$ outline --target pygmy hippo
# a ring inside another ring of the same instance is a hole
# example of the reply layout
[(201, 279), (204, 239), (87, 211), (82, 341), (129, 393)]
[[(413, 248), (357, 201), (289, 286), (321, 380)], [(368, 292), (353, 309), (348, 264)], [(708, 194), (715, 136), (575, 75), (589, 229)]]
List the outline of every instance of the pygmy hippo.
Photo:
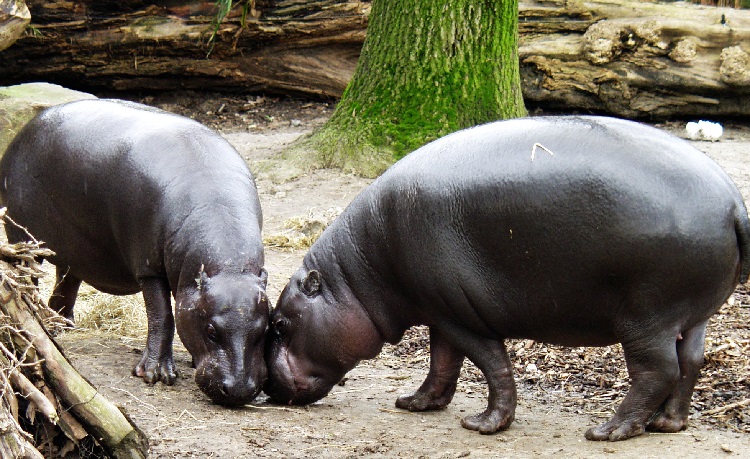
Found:
[[(72, 321), (74, 303), (82, 280), (101, 291), (117, 295), (143, 292), (148, 317), (148, 336), (143, 356), (132, 372), (148, 383), (163, 382), (171, 386), (177, 376), (172, 353), (175, 326), (196, 367), (196, 384), (215, 402), (227, 405), (246, 404), (258, 394), (267, 375), (263, 352), (269, 312), (261, 231), (261, 211), (253, 177), (239, 154), (222, 137), (195, 121), (143, 105), (115, 100), (84, 100), (50, 108), (36, 117), (15, 137), (0, 163), (0, 196), (12, 218), (57, 254), (49, 259), (56, 267), (56, 284), (49, 305)], [(26, 233), (8, 224), (8, 236), (11, 241), (28, 240)], [(177, 303), (173, 317), (170, 292)]]
[(376, 356), (385, 342), (397, 343), (406, 329), (419, 323), (429, 325), (431, 362), (428, 376), (415, 393), (397, 398), (396, 406), (414, 411), (440, 409), (451, 403), (464, 356), (469, 358), (485, 375), (490, 390), (487, 410), (462, 420), (463, 427), (487, 434), (508, 428), (514, 418), (516, 395), (512, 366), (504, 344), (505, 338), (524, 338), (569, 346), (602, 346), (621, 342), (633, 385), (611, 420), (586, 432), (589, 440), (624, 440), (646, 431), (674, 432), (686, 428), (691, 395), (702, 364), (706, 323), (740, 282), (747, 281), (750, 226), (741, 194), (720, 167), (686, 142), (651, 127), (617, 119), (584, 116), (519, 119), (483, 125), (444, 137), (406, 156), (363, 191), (313, 245), (283, 291), (271, 315), (266, 354), (270, 375), (264, 390), (278, 403), (308, 404), (322, 398), (358, 361)]

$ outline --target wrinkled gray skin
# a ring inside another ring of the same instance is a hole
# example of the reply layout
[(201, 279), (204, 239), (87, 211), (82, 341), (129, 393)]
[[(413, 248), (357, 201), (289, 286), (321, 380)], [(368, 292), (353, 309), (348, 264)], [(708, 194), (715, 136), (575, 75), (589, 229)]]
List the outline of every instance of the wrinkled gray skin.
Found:
[(504, 345), (505, 338), (525, 338), (570, 346), (599, 346), (622, 343), (633, 386), (610, 421), (586, 431), (589, 440), (624, 440), (648, 430), (674, 432), (686, 428), (691, 395), (702, 364), (706, 322), (748, 274), (748, 217), (739, 191), (719, 166), (686, 142), (655, 129), (627, 121), (595, 117), (554, 117), (512, 120), (461, 131), (434, 142), (407, 156), (362, 192), (317, 241), (283, 291), (271, 318), (266, 356), (270, 375), (264, 390), (278, 403), (308, 404), (323, 397), (358, 361), (376, 356), (384, 342), (397, 343), (408, 326), (427, 324), (430, 331), (431, 362), (428, 377), (415, 393), (397, 398), (396, 406), (414, 411), (442, 409), (452, 400), (463, 358), (468, 357), (485, 375), (490, 389), (487, 410), (462, 420), (462, 426), (487, 434), (508, 428), (514, 417), (516, 397), (512, 366)]
[[(195, 121), (142, 105), (120, 101), (86, 100), (50, 108), (31, 121), (14, 139), (0, 163), (0, 195), (11, 217), (57, 253), (48, 260), (57, 266), (57, 283), (49, 304), (72, 321), (74, 303), (81, 280), (110, 294), (131, 294), (142, 290), (147, 310), (148, 332), (146, 348), (133, 373), (147, 382), (173, 384), (177, 375), (172, 354), (175, 320), (179, 336), (194, 360), (197, 385), (218, 404), (241, 405), (251, 401), (259, 392), (266, 377), (263, 347), (269, 312), (261, 235), (261, 211), (252, 174), (236, 151), (218, 135)], [(28, 240), (25, 233), (7, 224), (10, 241)], [(170, 292), (177, 302), (173, 318)]]

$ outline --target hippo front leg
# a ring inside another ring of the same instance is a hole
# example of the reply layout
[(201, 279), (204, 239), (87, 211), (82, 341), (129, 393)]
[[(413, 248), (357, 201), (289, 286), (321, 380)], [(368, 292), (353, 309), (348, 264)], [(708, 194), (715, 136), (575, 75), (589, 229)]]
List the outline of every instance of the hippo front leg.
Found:
[(673, 391), (680, 377), (680, 372), (675, 344), (677, 336), (661, 334), (622, 343), (629, 374), (632, 381), (631, 388), (613, 417), (608, 422), (586, 431), (585, 437), (590, 440), (620, 441), (640, 435), (644, 432), (649, 420)]
[(148, 327), (146, 348), (143, 353), (142, 358), (132, 371), (134, 375), (140, 377), (147, 383), (151, 384), (161, 381), (168, 385), (172, 385), (178, 376), (175, 368), (172, 351), (175, 324), (170, 299), (170, 290), (166, 279), (158, 278), (146, 278), (140, 280), (143, 295), (147, 313)]
[(684, 430), (688, 424), (689, 411), (693, 390), (704, 362), (705, 337), (707, 321), (682, 333), (683, 340), (677, 341), (677, 353), (680, 372), (680, 378), (674, 390), (668, 397), (657, 413), (650, 421), (646, 429), (650, 431), (672, 433)]
[(399, 396), (396, 402), (396, 407), (413, 411), (423, 411), (444, 409), (451, 401), (456, 389), (457, 382), (464, 359), (464, 354), (456, 348), (434, 327), (430, 327), (430, 369), (427, 377), (417, 391), (411, 394)]
[(441, 328), (441, 332), (452, 344), (455, 348), (461, 352), (481, 370), (487, 381), (489, 391), (488, 400), (488, 405), (485, 411), (479, 414), (463, 418), (461, 424), (464, 428), (477, 431), (483, 434), (488, 434), (507, 429), (514, 420), (517, 401), (517, 395), (512, 366), (503, 340), (487, 338), (472, 333), (453, 324)]

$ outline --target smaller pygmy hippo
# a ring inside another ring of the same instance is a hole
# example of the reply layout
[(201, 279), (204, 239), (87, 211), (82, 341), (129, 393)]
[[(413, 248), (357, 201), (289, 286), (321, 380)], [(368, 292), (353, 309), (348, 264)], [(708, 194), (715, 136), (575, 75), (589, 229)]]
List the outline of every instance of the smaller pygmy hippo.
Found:
[[(57, 254), (49, 259), (57, 267), (56, 284), (49, 305), (72, 321), (74, 304), (81, 280), (108, 294), (143, 293), (148, 316), (148, 336), (143, 356), (132, 372), (147, 382), (173, 384), (177, 375), (173, 360), (172, 347), (175, 326), (196, 367), (196, 384), (217, 403), (237, 406), (251, 401), (259, 392), (267, 374), (262, 348), (269, 314), (261, 230), (261, 211), (253, 177), (244, 161), (225, 139), (195, 121), (139, 104), (110, 100), (85, 100), (50, 108), (33, 119), (14, 139), (0, 163), (0, 195), (11, 217)], [(9, 240), (26, 240), (26, 234), (8, 225)], [(174, 296), (176, 305), (173, 317), (170, 294)]]
[(264, 390), (278, 403), (308, 404), (321, 398), (360, 360), (377, 356), (384, 342), (397, 343), (407, 328), (421, 323), (430, 326), (430, 373), (415, 393), (398, 398), (396, 406), (415, 411), (445, 408), (452, 399), (464, 357), (468, 357), (486, 376), (490, 392), (486, 411), (462, 420), (462, 426), (487, 434), (508, 428), (514, 418), (516, 395), (512, 366), (503, 341), (507, 338), (524, 338), (570, 346), (602, 346), (621, 342), (633, 385), (611, 420), (586, 432), (589, 440), (623, 440), (650, 430), (670, 433), (686, 428), (692, 392), (702, 364), (706, 323), (749, 272), (750, 235), (747, 211), (738, 189), (716, 163), (684, 141), (653, 128), (631, 122), (601, 117), (553, 117), (510, 120), (464, 130), (433, 142), (402, 159), (357, 196), (311, 248), (283, 291), (271, 316), (266, 355), (270, 375)]

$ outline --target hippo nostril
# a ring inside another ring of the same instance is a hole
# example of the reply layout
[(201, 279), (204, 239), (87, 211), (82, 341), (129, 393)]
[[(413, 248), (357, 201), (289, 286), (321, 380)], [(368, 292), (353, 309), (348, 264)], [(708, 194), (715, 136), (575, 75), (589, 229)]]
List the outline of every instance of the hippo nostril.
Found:
[(229, 392), (228, 385), (225, 383), (221, 385), (221, 386), (219, 389), (222, 395), (227, 396), (229, 396)]

